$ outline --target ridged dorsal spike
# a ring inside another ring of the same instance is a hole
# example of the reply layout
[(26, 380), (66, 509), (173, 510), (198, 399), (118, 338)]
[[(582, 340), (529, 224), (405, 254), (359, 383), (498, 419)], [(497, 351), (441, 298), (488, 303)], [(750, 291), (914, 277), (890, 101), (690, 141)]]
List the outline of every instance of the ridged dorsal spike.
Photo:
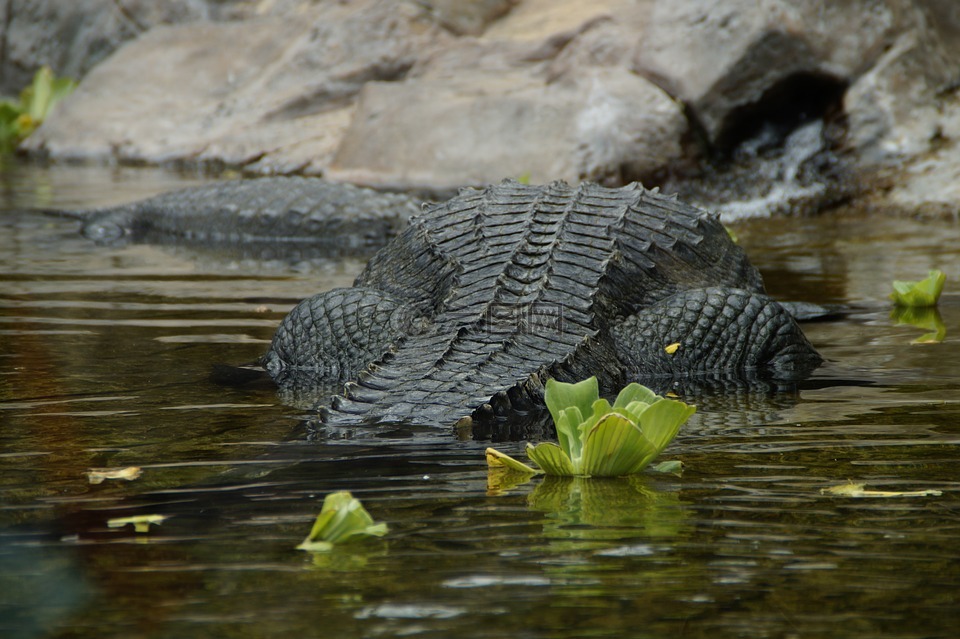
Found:
[(488, 403), (484, 403), (476, 409), (474, 414), (477, 418), (484, 419), (489, 419), (493, 417), (494, 413), (492, 406)]
[(504, 414), (509, 412), (512, 408), (510, 399), (508, 397), (506, 391), (502, 390), (494, 394), (490, 401), (490, 404), (496, 414)]

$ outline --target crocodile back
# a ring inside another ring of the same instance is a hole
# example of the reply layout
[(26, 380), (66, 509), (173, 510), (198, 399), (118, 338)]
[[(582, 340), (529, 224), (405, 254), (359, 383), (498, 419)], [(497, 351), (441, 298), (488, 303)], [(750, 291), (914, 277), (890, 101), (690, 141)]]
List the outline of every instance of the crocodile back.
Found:
[(405, 232), (375, 256), (355, 284), (379, 290), (415, 306), (427, 322), (419, 333), (401, 337), (381, 359), (375, 362), (326, 409), (327, 419), (364, 421), (368, 414), (383, 420), (409, 420), (448, 424), (491, 402), (514, 408), (539, 403), (540, 383), (546, 375), (569, 380), (597, 375), (606, 388), (622, 381), (623, 374), (609, 329), (617, 319), (680, 290), (712, 285), (727, 285), (762, 290), (760, 277), (714, 216), (635, 185), (610, 190), (588, 182), (574, 188), (560, 182), (538, 187), (509, 181), (481, 190), (470, 190), (417, 216)]

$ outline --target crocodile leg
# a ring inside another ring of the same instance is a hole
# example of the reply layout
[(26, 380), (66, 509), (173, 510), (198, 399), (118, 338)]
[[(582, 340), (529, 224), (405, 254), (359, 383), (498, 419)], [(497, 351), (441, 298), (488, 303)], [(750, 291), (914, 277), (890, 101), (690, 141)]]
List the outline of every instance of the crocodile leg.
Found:
[(735, 288), (714, 287), (681, 292), (664, 299), (628, 317), (614, 327), (612, 333), (622, 362), (633, 378), (687, 377), (711, 373), (753, 371), (775, 378), (788, 380), (805, 376), (822, 361), (788, 311), (776, 301), (764, 294)]
[(281, 386), (291, 384), (303, 387), (313, 384), (333, 384), (355, 378), (369, 363), (382, 357), (401, 336), (416, 333), (421, 321), (415, 307), (384, 292), (364, 287), (334, 289), (304, 300), (289, 313), (276, 332), (270, 348), (260, 362)]

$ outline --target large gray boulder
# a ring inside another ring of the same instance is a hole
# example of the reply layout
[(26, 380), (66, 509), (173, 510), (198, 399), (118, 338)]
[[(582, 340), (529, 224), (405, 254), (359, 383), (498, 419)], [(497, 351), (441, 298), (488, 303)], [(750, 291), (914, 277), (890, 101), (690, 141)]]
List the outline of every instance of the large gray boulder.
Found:
[(326, 174), (329, 178), (383, 187), (427, 186), (443, 190), (466, 184), (480, 184), (497, 180), (498, 176), (526, 177), (534, 184), (562, 178), (573, 183), (584, 179), (622, 184), (624, 178), (648, 175), (681, 156), (680, 139), (687, 125), (679, 105), (654, 85), (622, 68), (593, 68), (586, 68), (550, 83), (525, 70), (492, 74), (474, 72), (457, 79), (420, 78), (405, 83), (371, 83), (363, 91), (355, 115)]
[(817, 0), (677, 0), (656, 4), (638, 45), (634, 70), (652, 79), (675, 97), (690, 106), (712, 143), (725, 146), (735, 142), (736, 130), (747, 120), (768, 114), (771, 109), (816, 109), (818, 99), (839, 101), (844, 88), (875, 67), (899, 38), (924, 39), (930, 36), (923, 23), (923, 11), (911, 0), (852, 0), (834, 3)]
[(216, 23), (204, 22), (154, 28), (125, 46), (89, 73), (78, 89), (26, 144), (27, 149), (42, 150), (57, 159), (116, 159), (135, 162), (206, 161), (245, 166), (259, 162), (289, 172), (324, 166), (348, 123), (354, 97), (368, 81), (401, 79), (413, 62), (416, 52), (443, 36), (435, 24), (425, 20), (413, 5), (364, 1), (349, 4), (321, 3), (291, 19), (290, 15), (257, 17), (242, 21)]
[(14, 95), (27, 84), (40, 66), (47, 65), (56, 70), (58, 74), (78, 79), (127, 41), (159, 25), (191, 22), (242, 19), (254, 14), (257, 9), (249, 4), (226, 0), (93, 0), (11, 0), (0, 5), (0, 40), (4, 43), (0, 58), (0, 95)]

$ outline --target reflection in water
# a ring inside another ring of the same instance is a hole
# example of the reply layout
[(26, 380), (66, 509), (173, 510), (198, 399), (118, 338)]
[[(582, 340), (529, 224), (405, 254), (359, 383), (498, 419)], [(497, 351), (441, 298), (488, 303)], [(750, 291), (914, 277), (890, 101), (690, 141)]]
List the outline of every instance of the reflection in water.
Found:
[[(22, 638), (263, 636), (428, 637), (577, 636), (924, 637), (955, 635), (960, 570), (955, 569), (960, 490), (960, 382), (957, 334), (960, 305), (948, 290), (939, 303), (942, 343), (911, 346), (917, 331), (889, 319), (888, 283), (902, 272), (922, 272), (936, 265), (954, 279), (960, 272), (960, 226), (849, 214), (743, 222), (736, 232), (777, 297), (844, 304), (851, 310), (840, 320), (804, 325), (828, 363), (796, 387), (673, 389), (699, 411), (664, 454), (687, 465), (682, 479), (652, 474), (607, 481), (535, 480), (490, 494), (482, 444), (439, 431), (413, 431), (386, 426), (365, 432), (316, 430), (316, 441), (307, 441), (302, 410), (284, 404), (272, 388), (211, 382), (212, 366), (255, 361), (277, 323), (299, 298), (352, 281), (363, 262), (332, 262), (314, 271), (310, 265), (198, 256), (151, 246), (95, 247), (78, 235), (76, 222), (5, 211), (0, 217), (0, 587), (0, 636)], [(144, 183), (132, 169), (18, 169), (0, 176), (6, 205), (86, 207), (126, 200), (160, 189), (156, 172)], [(392, 532), (374, 546), (361, 545), (319, 561), (297, 550), (327, 493), (349, 489)], [(886, 491), (942, 489), (943, 495), (909, 499), (839, 499), (819, 490), (849, 481)], [(139, 515), (166, 515), (147, 535), (106, 525), (109, 520)], [(142, 468), (135, 480), (89, 483), (90, 468)], [(514, 455), (520, 442), (497, 447)]]
[(937, 308), (933, 307), (911, 307), (895, 306), (890, 315), (890, 319), (897, 325), (909, 325), (928, 332), (914, 339), (911, 343), (917, 344), (936, 343), (942, 342), (946, 336), (946, 327)]
[(625, 537), (676, 537), (689, 514), (680, 507), (679, 494), (673, 490), (663, 492), (647, 487), (647, 477), (604, 478), (558, 477), (547, 476), (536, 487), (529, 497), (530, 506), (536, 510), (548, 513), (544, 533), (547, 538), (575, 540), (616, 540)]

